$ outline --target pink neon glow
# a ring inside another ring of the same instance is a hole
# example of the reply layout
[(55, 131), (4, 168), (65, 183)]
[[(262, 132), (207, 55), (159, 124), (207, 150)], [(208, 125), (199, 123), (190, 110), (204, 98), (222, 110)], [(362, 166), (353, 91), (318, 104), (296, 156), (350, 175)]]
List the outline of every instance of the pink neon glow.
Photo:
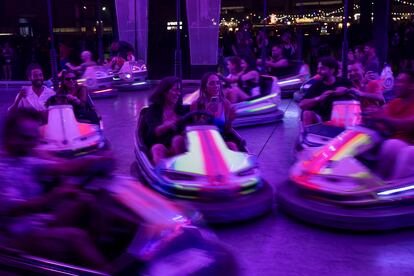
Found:
[(346, 131), (316, 152), (310, 160), (303, 162), (303, 166), (307, 171), (311, 173), (315, 173), (319, 172), (325, 165), (329, 160), (338, 160), (353, 153), (357, 147), (366, 142), (368, 137), (366, 134), (360, 132), (352, 131)]
[(216, 176), (221, 176), (224, 178), (219, 182), (226, 182), (225, 180), (229, 174), (229, 170), (227, 165), (221, 152), (218, 148), (216, 143), (213, 143), (214, 139), (211, 131), (203, 131), (198, 134), (199, 138), (201, 142), (203, 155), (206, 174), (209, 179), (211, 184), (215, 183), (214, 178)]

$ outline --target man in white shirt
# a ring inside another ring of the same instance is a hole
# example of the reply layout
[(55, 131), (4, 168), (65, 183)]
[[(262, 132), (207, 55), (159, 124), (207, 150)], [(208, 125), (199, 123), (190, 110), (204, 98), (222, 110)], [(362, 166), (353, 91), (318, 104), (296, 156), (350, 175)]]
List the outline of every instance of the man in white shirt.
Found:
[(11, 112), (16, 110), (20, 108), (27, 108), (36, 110), (40, 112), (43, 112), (47, 110), (45, 103), (51, 96), (55, 95), (55, 92), (43, 85), (44, 79), (42, 70), (40, 66), (36, 64), (33, 64), (28, 66), (27, 74), (28, 78), (31, 82), (33, 86), (27, 87), (23, 87), (17, 95), (13, 104), (9, 107), (8, 111)]

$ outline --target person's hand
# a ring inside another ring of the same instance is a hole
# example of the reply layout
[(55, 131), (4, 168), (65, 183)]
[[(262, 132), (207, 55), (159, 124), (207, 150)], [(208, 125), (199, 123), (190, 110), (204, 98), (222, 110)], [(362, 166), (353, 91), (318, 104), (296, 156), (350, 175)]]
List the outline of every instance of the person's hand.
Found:
[(365, 75), (366, 80), (370, 81), (378, 79), (377, 78), (377, 74), (375, 72), (371, 71), (367, 71)]
[(68, 101), (71, 102), (73, 102), (77, 104), (80, 104), (80, 99), (75, 96), (69, 94), (66, 96)]
[(333, 91), (332, 95), (337, 96), (341, 96), (346, 94), (348, 90), (348, 88), (344, 87), (338, 87)]
[(19, 100), (23, 98), (27, 97), (28, 93), (27, 91), (27, 87), (23, 87), (19, 92), (18, 94), (18, 98)]
[(332, 90), (328, 90), (326, 91), (319, 96), (315, 98), (319, 101), (322, 101), (326, 100), (329, 96), (333, 94), (333, 91)]

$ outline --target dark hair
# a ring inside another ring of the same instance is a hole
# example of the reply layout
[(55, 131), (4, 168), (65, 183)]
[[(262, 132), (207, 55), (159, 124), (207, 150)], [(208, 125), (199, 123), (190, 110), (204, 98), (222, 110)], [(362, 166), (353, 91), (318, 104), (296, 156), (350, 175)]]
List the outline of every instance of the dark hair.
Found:
[(338, 63), (336, 59), (330, 56), (326, 56), (319, 59), (318, 63), (321, 63), (322, 65), (327, 67), (331, 69), (334, 69), (334, 74), (337, 75), (338, 71), (338, 67), (339, 67)]
[(241, 58), (240, 58), (237, 56), (233, 56), (228, 58), (228, 62), (229, 62), (235, 65), (236, 68), (235, 69), (237, 73), (241, 72), (242, 71), (241, 62)]
[(240, 59), (245, 61), (246, 62), (248, 66), (246, 72), (250, 72), (251, 71), (256, 70), (256, 64), (254, 59), (247, 57), (249, 56), (243, 55), (239, 55)]
[(404, 70), (399, 73), (401, 74), (405, 74), (409, 77), (409, 81), (410, 83), (414, 83), (414, 70)]
[[(221, 81), (221, 77), (215, 72), (206, 72), (202, 77), (200, 83), (200, 94), (197, 100), (197, 106), (199, 110), (205, 109), (207, 104), (207, 98), (206, 93), (208, 81), (210, 77), (214, 75), (217, 76)], [(221, 87), (219, 94), (220, 99), (224, 100), (224, 94)]]
[(42, 118), (41, 113), (33, 109), (24, 108), (20, 108), (15, 111), (8, 113), (3, 126), (2, 140), (5, 145), (7, 146), (7, 141), (15, 135), (18, 130), (18, 125), (24, 120), (30, 120), (39, 122), (39, 126), (42, 122)]
[(150, 95), (149, 102), (152, 104), (160, 105), (163, 106), (165, 102), (167, 92), (177, 83), (179, 83), (179, 78), (173, 76), (169, 76), (162, 79), (161, 81), (151, 96)]
[(36, 69), (42, 70), (41, 66), (39, 64), (33, 63), (31, 64), (29, 64), (26, 70), (26, 75), (29, 79), (30, 78), (32, 71)]

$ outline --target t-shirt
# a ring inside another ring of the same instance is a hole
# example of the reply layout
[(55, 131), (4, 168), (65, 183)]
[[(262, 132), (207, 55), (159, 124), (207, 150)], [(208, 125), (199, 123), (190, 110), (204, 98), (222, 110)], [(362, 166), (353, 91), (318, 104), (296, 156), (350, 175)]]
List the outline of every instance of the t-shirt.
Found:
[[(351, 88), (352, 86), (351, 82), (347, 79), (341, 78), (342, 77), (337, 77), (334, 83), (329, 85), (325, 84), (322, 80), (317, 80), (308, 90), (302, 99), (312, 99), (321, 95), (326, 91), (330, 90), (334, 90), (339, 87)], [(351, 100), (350, 96), (345, 95), (338, 97), (332, 96), (328, 97), (325, 101), (318, 104), (314, 107), (311, 110), (317, 113), (321, 117), (324, 122), (330, 120), (332, 110), (334, 101), (347, 100)]]
[[(405, 119), (414, 118), (414, 102), (407, 102), (400, 98), (396, 98), (384, 106), (385, 113), (392, 118), (399, 119)], [(399, 139), (407, 142), (414, 145), (414, 129), (407, 131), (399, 131), (395, 134), (393, 138)]]
[[(383, 90), (382, 86), (382, 82), (379, 80), (372, 80), (370, 81), (364, 85), (359, 85), (354, 83), (354, 86), (361, 91), (367, 93), (374, 94), (378, 95), (382, 97)], [(365, 109), (371, 107), (378, 107), (382, 105), (383, 101), (374, 100), (372, 99), (371, 99), (364, 98), (360, 99), (362, 109)]]
[[(47, 110), (46, 103), (47, 101), (50, 97), (55, 95), (55, 91), (45, 86), (41, 87), (43, 88), (43, 90), (39, 97), (33, 90), (32, 86), (28, 87), (26, 87), (22, 88), (27, 90), (27, 96), (22, 98), (20, 102), (19, 103), (18, 108), (25, 108), (34, 109), (38, 111), (43, 111)], [(17, 98), (19, 96), (16, 96), (16, 100)]]

